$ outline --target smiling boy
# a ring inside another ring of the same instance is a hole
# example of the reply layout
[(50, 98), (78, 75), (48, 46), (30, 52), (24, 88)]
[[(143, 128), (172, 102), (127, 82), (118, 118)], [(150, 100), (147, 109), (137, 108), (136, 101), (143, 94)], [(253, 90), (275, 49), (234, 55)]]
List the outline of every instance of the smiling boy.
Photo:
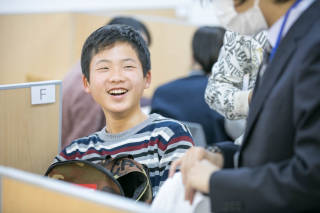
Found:
[(167, 179), (170, 165), (172, 161), (182, 156), (188, 148), (194, 145), (190, 134), (184, 125), (174, 120), (163, 117), (157, 114), (146, 115), (141, 111), (140, 104), (140, 99), (144, 90), (148, 88), (151, 82), (150, 63), (150, 54), (147, 45), (139, 33), (129, 26), (121, 25), (108, 25), (98, 29), (88, 37), (82, 49), (81, 64), (83, 75), (83, 84), (85, 89), (102, 108), (105, 116), (107, 125), (100, 131), (86, 137), (75, 140), (68, 146), (55, 158), (54, 162), (76, 159), (88, 160), (97, 163), (101, 157), (109, 155), (114, 157), (120, 154), (132, 154), (135, 160), (148, 167), (154, 197), (163, 182)]

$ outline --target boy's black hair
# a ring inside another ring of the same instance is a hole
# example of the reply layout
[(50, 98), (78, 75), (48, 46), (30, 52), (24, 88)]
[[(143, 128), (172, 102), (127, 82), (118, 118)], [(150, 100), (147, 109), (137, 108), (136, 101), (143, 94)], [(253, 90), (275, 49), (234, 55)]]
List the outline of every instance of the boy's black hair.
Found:
[(125, 42), (131, 45), (135, 51), (139, 59), (143, 69), (143, 76), (146, 76), (147, 72), (149, 72), (151, 68), (150, 55), (147, 45), (145, 41), (142, 37), (140, 33), (133, 28), (129, 26), (125, 25), (120, 25), (117, 24), (113, 25), (107, 25), (100, 28), (93, 32), (87, 39), (84, 44), (82, 50), (81, 59), (81, 63), (82, 73), (90, 83), (90, 64), (93, 57), (98, 53), (108, 47), (112, 47), (116, 42)]
[(205, 71), (208, 75), (211, 71), (211, 69), (213, 65), (217, 60), (219, 55), (220, 50), (223, 44), (223, 40), (225, 32), (225, 29), (221, 27), (215, 27), (205, 26), (198, 29), (197, 29), (193, 36), (192, 45), (193, 57), (195, 61), (199, 63), (202, 67), (203, 71)]
[(151, 44), (151, 38), (150, 33), (147, 28), (143, 23), (136, 19), (131, 17), (120, 16), (116, 16), (118, 17), (114, 17), (109, 23), (107, 23), (108, 25), (117, 24), (124, 24), (132, 27), (138, 31), (144, 33), (147, 37), (147, 42), (149, 47)]

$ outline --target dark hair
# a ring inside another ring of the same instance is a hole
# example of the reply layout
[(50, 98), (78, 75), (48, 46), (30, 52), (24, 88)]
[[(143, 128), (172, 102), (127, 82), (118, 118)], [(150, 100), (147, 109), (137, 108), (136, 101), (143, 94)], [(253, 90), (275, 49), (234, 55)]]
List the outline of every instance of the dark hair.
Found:
[(108, 47), (112, 47), (116, 42), (125, 42), (131, 45), (135, 51), (142, 65), (143, 71), (143, 75), (146, 76), (147, 72), (149, 72), (151, 68), (150, 55), (147, 45), (145, 41), (142, 37), (140, 33), (133, 28), (129, 26), (125, 25), (107, 25), (98, 29), (91, 34), (86, 40), (84, 44), (82, 49), (81, 60), (81, 64), (82, 72), (88, 81), (90, 81), (89, 77), (90, 75), (90, 64), (93, 56)]
[(223, 40), (225, 32), (225, 29), (221, 27), (215, 27), (205, 26), (198, 29), (197, 29), (193, 36), (192, 45), (193, 56), (194, 60), (200, 64), (205, 72), (209, 74), (213, 65), (217, 60), (219, 55), (220, 50), (223, 44)]
[(117, 24), (122, 24), (127, 25), (132, 27), (138, 31), (144, 33), (147, 37), (147, 42), (149, 47), (151, 44), (151, 37), (149, 32), (147, 28), (143, 23), (136, 19), (131, 17), (119, 16), (115, 17), (108, 23), (108, 25)]

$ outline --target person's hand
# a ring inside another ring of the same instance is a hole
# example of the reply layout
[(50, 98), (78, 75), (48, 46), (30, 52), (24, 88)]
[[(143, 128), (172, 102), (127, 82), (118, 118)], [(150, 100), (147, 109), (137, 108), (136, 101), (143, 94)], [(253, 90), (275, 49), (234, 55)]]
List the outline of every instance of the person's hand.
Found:
[(192, 204), (194, 197), (196, 191), (199, 191), (203, 193), (209, 193), (209, 185), (210, 177), (212, 173), (217, 171), (221, 169), (207, 160), (202, 160), (197, 162), (191, 167), (187, 173), (187, 176), (185, 186), (185, 200), (189, 200), (191, 205)]
[(198, 147), (192, 147), (179, 159), (173, 162), (172, 162), (169, 173), (169, 177), (173, 176), (178, 166), (180, 166), (180, 171), (182, 175), (184, 185), (186, 182), (186, 175), (189, 169), (196, 163), (204, 159), (208, 160), (210, 162), (220, 168), (222, 168), (223, 164), (223, 156), (219, 153), (214, 153), (206, 151), (204, 148)]
[(180, 166), (180, 171), (182, 174), (183, 179), (183, 183), (185, 183), (184, 177), (186, 172), (188, 168), (191, 168), (195, 162), (197, 162), (201, 160), (205, 157), (205, 149), (198, 147), (190, 147), (192, 148), (188, 149), (186, 153), (180, 158), (172, 162), (169, 172), (169, 177), (172, 177), (174, 174), (178, 166)]

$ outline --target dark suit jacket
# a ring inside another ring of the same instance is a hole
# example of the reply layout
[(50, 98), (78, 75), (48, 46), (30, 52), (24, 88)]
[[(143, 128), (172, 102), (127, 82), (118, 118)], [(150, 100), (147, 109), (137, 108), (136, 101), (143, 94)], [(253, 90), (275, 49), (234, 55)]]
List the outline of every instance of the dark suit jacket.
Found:
[(204, 99), (204, 94), (208, 81), (208, 77), (204, 75), (194, 75), (183, 78), (181, 78), (163, 85), (156, 89), (152, 98), (151, 105), (151, 113), (157, 113), (167, 117), (173, 118), (182, 121), (187, 121), (201, 124), (205, 133), (207, 143), (211, 144), (219, 141), (223, 141), (231, 139), (227, 135), (224, 128), (224, 117), (223, 117), (215, 111), (209, 108)]
[(297, 20), (283, 39), (273, 59), (266, 69), (262, 78), (256, 87), (251, 104), (243, 143), (238, 156), (238, 169), (220, 170), (212, 175), (210, 181), (210, 194), (213, 212), (320, 212), (320, 1), (316, 0)]

